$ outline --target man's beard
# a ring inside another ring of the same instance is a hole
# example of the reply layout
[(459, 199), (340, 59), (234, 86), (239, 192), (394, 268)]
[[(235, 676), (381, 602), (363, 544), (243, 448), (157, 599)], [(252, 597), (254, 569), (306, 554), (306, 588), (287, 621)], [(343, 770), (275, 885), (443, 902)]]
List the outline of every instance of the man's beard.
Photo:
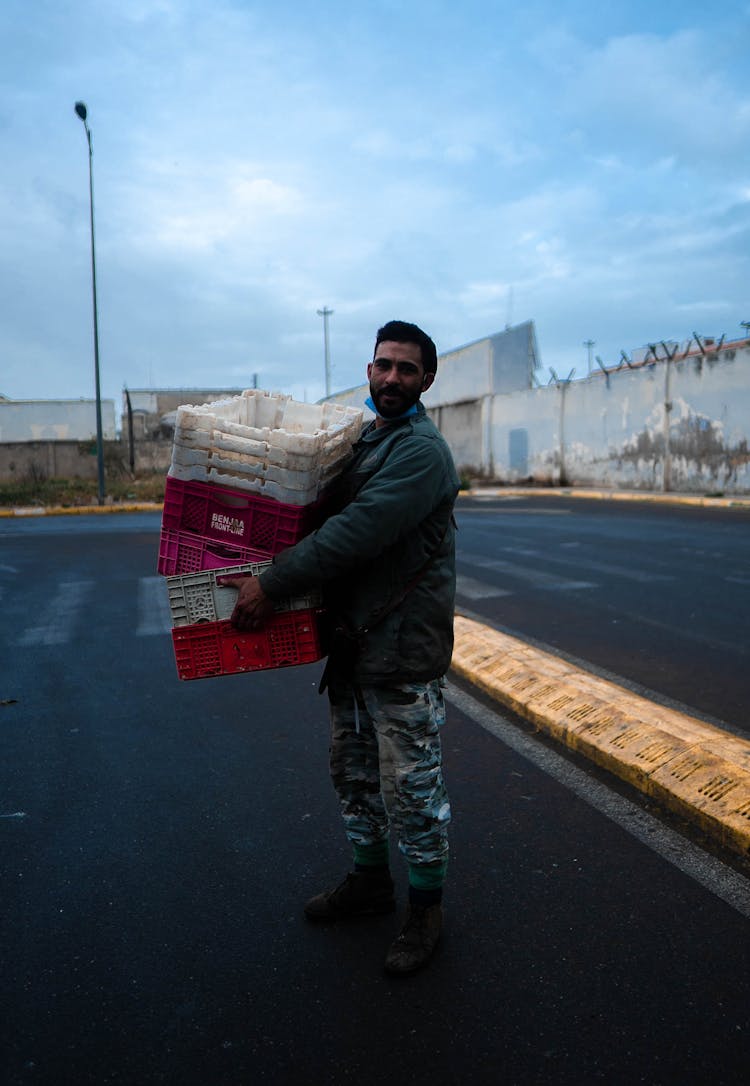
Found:
[(382, 398), (386, 393), (384, 389), (376, 391), (370, 382), (370, 395), (381, 417), (388, 419), (396, 418), (402, 415), (418, 402), (420, 396), (419, 391), (412, 395), (407, 394), (397, 389), (389, 389), (387, 394), (393, 397), (393, 402), (383, 405)]

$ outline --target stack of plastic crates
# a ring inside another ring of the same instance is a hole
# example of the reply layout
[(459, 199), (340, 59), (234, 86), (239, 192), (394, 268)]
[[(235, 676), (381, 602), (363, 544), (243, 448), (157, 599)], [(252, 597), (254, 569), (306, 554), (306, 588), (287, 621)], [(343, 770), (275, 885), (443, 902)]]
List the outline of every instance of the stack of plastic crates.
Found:
[(249, 389), (237, 397), (199, 406), (178, 408), (172, 460), (166, 484), (157, 570), (166, 576), (173, 625), (172, 636), (179, 677), (191, 679), (313, 662), (322, 656), (318, 627), (319, 599), (313, 596), (284, 601), (261, 631), (239, 632), (228, 621), (238, 592), (215, 582), (220, 574), (260, 573), (274, 556), (318, 527), (324, 520), (326, 488), (347, 462), (361, 429), (362, 411), (335, 404), (311, 405), (297, 402), (284, 395)]
[(236, 588), (217, 584), (217, 577), (227, 574), (260, 574), (270, 562), (244, 564), (218, 571), (207, 571), (166, 577), (169, 604), (173, 622), (172, 637), (178, 675), (183, 679), (194, 679), (312, 662), (322, 657), (318, 627), (319, 597), (315, 595), (285, 600), (277, 604), (274, 615), (260, 631), (238, 632), (229, 621), (237, 596)]

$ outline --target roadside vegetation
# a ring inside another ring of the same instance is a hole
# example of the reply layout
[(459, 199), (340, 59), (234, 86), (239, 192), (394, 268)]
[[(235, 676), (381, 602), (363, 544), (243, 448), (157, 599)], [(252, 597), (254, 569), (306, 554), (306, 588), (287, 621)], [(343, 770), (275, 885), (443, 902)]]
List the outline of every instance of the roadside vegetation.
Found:
[[(36, 471), (16, 480), (0, 482), (0, 507), (73, 507), (94, 506), (98, 504), (98, 479), (58, 478), (48, 478)], [(121, 474), (111, 477), (105, 472), (105, 499), (108, 504), (126, 504), (132, 502), (162, 502), (164, 496), (165, 472), (136, 474)]]

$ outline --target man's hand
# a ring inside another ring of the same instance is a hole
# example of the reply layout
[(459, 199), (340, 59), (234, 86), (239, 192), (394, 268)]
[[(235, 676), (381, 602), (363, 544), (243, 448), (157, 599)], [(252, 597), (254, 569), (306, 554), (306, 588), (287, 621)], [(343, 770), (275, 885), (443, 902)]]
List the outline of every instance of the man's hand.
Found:
[(274, 604), (263, 591), (258, 578), (244, 574), (231, 575), (227, 574), (216, 578), (216, 584), (225, 587), (234, 587), (238, 589), (238, 597), (230, 619), (232, 626), (241, 631), (260, 630), (274, 613)]

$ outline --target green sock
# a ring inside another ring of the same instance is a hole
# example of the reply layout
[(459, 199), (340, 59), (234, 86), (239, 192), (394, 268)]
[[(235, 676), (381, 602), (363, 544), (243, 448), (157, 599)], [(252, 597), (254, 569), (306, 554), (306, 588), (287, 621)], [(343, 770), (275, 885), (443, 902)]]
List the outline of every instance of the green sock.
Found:
[(409, 864), (409, 887), (419, 891), (431, 891), (441, 889), (446, 877), (448, 863), (448, 859), (428, 864)]
[(354, 865), (356, 870), (389, 867), (389, 843), (387, 839), (382, 840), (368, 845), (354, 844)]

